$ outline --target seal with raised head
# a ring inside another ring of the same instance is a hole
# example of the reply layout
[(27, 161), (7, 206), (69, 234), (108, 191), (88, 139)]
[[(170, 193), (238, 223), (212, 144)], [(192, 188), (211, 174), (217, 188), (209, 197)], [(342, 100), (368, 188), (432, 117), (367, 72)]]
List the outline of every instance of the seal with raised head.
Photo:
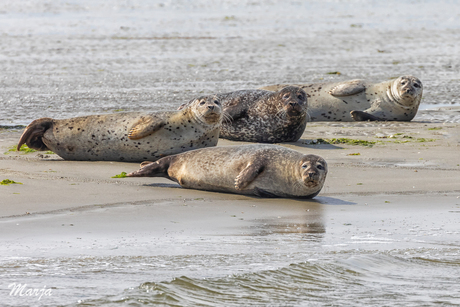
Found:
[(24, 142), (31, 148), (38, 150), (51, 150), (66, 160), (86, 160), (125, 161), (136, 162), (148, 160), (153, 161), (165, 156), (199, 148), (217, 145), (222, 117), (222, 110), (220, 102), (213, 96), (204, 96), (191, 101), (188, 107), (178, 111), (152, 112), (153, 113), (132, 112), (85, 116), (59, 120), (48, 118), (41, 118), (34, 121), (27, 126), (18, 143), (18, 150)]
[[(222, 138), (237, 141), (258, 142), (265, 143), (288, 142), (295, 142), (300, 138), (305, 129), (307, 121), (307, 101), (305, 92), (301, 89), (297, 87), (290, 86), (281, 89), (274, 93), (270, 91), (260, 90), (243, 90), (220, 94), (215, 95), (221, 101), (224, 114), (220, 136)], [(187, 103), (179, 107), (179, 109), (183, 108)]]
[[(423, 88), (421, 81), (417, 78), (413, 76), (408, 75), (399, 77), (395, 79), (378, 83), (373, 83), (362, 80), (355, 80), (333, 83), (319, 83), (296, 85), (302, 88), (308, 94), (308, 111), (311, 121), (409, 121), (413, 119), (417, 113), (422, 96)], [(273, 85), (264, 87), (261, 89), (276, 91), (287, 85)]]
[(143, 162), (139, 170), (128, 174), (129, 177), (164, 177), (179, 183), (182, 187), (187, 188), (258, 196), (263, 197), (278, 197), (313, 198), (319, 193), (324, 184), (328, 169), (326, 161), (317, 155), (305, 155), (297, 151), (276, 145), (268, 144), (253, 144), (249, 145), (215, 147), (200, 149), (166, 157), (154, 162)]

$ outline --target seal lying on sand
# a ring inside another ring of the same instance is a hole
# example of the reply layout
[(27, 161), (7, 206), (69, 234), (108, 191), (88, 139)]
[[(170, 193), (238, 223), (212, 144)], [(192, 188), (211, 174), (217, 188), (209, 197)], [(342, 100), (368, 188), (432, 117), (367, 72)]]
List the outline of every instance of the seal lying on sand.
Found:
[(177, 182), (184, 188), (188, 188), (212, 191), (226, 192), (267, 197), (291, 197), (312, 198), (318, 194), (322, 188), (327, 174), (327, 162), (322, 158), (315, 155), (306, 155), (291, 149), (276, 145), (262, 144), (253, 144), (251, 145), (205, 148), (191, 151), (163, 158), (155, 162), (145, 162), (141, 164), (142, 168), (127, 175), (131, 177), (164, 177)]
[(190, 150), (217, 145), (222, 117), (222, 109), (219, 101), (213, 96), (196, 98), (190, 102), (189, 106), (180, 111), (159, 112), (149, 113), (133, 112), (102, 115), (96, 115), (59, 120), (48, 118), (37, 119), (27, 126), (20, 139), (18, 149), (25, 143), (31, 148), (39, 150), (51, 150), (66, 160), (92, 160), (135, 161), (156, 160), (167, 155), (175, 154)]
[[(305, 91), (297, 87), (290, 86), (281, 89), (274, 93), (270, 91), (260, 90), (243, 90), (221, 94), (217, 94), (217, 99), (221, 101), (224, 113), (224, 118), (220, 134), (221, 138), (237, 141), (258, 142), (266, 143), (285, 142), (295, 142), (300, 138), (305, 129), (307, 121), (307, 103)], [(181, 109), (187, 105), (186, 103), (178, 108)]]
[[(386, 121), (410, 121), (415, 117), (422, 97), (423, 86), (420, 80), (412, 76), (402, 76), (395, 79), (378, 83), (372, 83), (361, 80), (354, 80), (335, 83), (323, 83), (296, 85), (302, 88), (308, 95), (308, 113), (313, 121), (365, 121), (369, 120), (373, 121), (377, 120)], [(261, 89), (276, 91), (287, 85), (273, 85), (264, 87)]]

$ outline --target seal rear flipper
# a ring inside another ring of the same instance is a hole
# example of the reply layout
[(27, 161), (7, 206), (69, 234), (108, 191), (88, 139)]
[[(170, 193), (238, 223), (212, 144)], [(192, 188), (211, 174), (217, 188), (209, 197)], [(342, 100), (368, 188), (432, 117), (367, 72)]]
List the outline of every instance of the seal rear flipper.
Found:
[(362, 92), (366, 90), (366, 87), (363, 81), (364, 80), (350, 80), (352, 81), (347, 81), (340, 84), (331, 89), (329, 92), (332, 96), (340, 97), (343, 96), (349, 96), (357, 94)]
[(130, 130), (128, 134), (128, 138), (134, 140), (140, 139), (148, 136), (154, 133), (166, 125), (166, 121), (156, 116), (150, 116), (148, 117), (143, 117), (134, 124)]
[(42, 118), (35, 120), (28, 125), (23, 133), (20, 138), (19, 142), (17, 146), (17, 150), (19, 151), (21, 147), (24, 143), (30, 148), (41, 151), (48, 150), (48, 148), (43, 142), (42, 138), (45, 132), (51, 127), (53, 123), (53, 119), (49, 118)]
[(168, 174), (168, 170), (171, 162), (171, 157), (166, 157), (154, 162), (148, 162), (147, 164), (143, 165), (145, 162), (142, 163), (140, 169), (136, 171), (130, 173), (125, 176), (130, 177), (164, 177), (170, 179), (171, 179)]
[(141, 168), (149, 164), (155, 163), (150, 161), (145, 161), (141, 163), (140, 166)]
[(250, 164), (243, 169), (235, 179), (235, 189), (237, 190), (241, 190), (248, 186), (265, 168), (264, 162), (263, 160), (259, 160), (252, 163)]
[(350, 114), (354, 121), (384, 121), (386, 120), (377, 117), (368, 113), (361, 111), (351, 111)]

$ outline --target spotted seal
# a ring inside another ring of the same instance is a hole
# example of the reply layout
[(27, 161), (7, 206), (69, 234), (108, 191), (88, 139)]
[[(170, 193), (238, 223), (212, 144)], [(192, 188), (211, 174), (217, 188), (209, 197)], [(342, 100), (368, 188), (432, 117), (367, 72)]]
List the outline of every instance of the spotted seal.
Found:
[[(385, 121), (410, 121), (415, 117), (422, 97), (423, 87), (421, 82), (418, 78), (408, 75), (399, 77), (395, 79), (378, 83), (373, 83), (362, 80), (353, 80), (335, 83), (321, 83), (297, 85), (303, 89), (308, 95), (308, 112), (312, 121), (374, 121), (378, 120)], [(287, 85), (273, 85), (264, 87), (261, 89), (275, 91)]]
[(213, 147), (200, 149), (166, 157), (154, 162), (145, 162), (141, 164), (142, 168), (126, 176), (133, 177), (165, 177), (178, 183), (185, 188), (253, 195), (264, 197), (288, 197), (311, 198), (315, 197), (323, 187), (327, 172), (327, 164), (324, 159), (316, 155), (305, 155), (297, 151), (273, 144), (253, 144), (249, 145)]
[(94, 115), (60, 120), (48, 118), (41, 118), (34, 121), (27, 126), (18, 143), (18, 150), (24, 142), (31, 148), (38, 150), (51, 150), (66, 160), (100, 160), (137, 162), (148, 160), (154, 161), (164, 156), (205, 147), (217, 145), (222, 117), (222, 110), (220, 102), (213, 96), (204, 96), (192, 100), (187, 108), (179, 111), (171, 111), (147, 113), (137, 112), (118, 113), (102, 115)]
[[(307, 100), (305, 92), (301, 89), (297, 87), (290, 86), (281, 89), (274, 93), (270, 91), (262, 90), (243, 90), (220, 94), (215, 95), (221, 102), (223, 107), (224, 117), (220, 134), (221, 138), (238, 141), (269, 143), (284, 142), (295, 142), (300, 138), (305, 129), (307, 121)], [(179, 109), (183, 108), (187, 104), (183, 104)]]

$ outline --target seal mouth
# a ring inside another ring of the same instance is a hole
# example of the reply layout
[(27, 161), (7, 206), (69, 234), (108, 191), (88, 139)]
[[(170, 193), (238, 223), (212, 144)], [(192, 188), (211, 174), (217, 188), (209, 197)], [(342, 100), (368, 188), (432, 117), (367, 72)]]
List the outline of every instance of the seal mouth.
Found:
[(298, 103), (288, 103), (285, 108), (286, 112), (290, 115), (296, 115), (304, 113), (304, 108)]
[(304, 184), (308, 186), (311, 185), (316, 185), (318, 182), (320, 178), (320, 176), (318, 172), (311, 171), (309, 172), (304, 173), (303, 178)]
[(305, 178), (304, 181), (304, 185), (307, 187), (311, 188), (317, 186), (319, 181), (316, 177), (315, 179), (309, 178)]
[(220, 121), (221, 117), (221, 113), (219, 112), (212, 111), (208, 111), (209, 112), (205, 112), (207, 113), (203, 115), (204, 119), (208, 122), (210, 122), (214, 123)]
[(403, 96), (413, 96), (417, 93), (416, 92), (412, 87), (404, 87), (401, 89), (402, 95)]

